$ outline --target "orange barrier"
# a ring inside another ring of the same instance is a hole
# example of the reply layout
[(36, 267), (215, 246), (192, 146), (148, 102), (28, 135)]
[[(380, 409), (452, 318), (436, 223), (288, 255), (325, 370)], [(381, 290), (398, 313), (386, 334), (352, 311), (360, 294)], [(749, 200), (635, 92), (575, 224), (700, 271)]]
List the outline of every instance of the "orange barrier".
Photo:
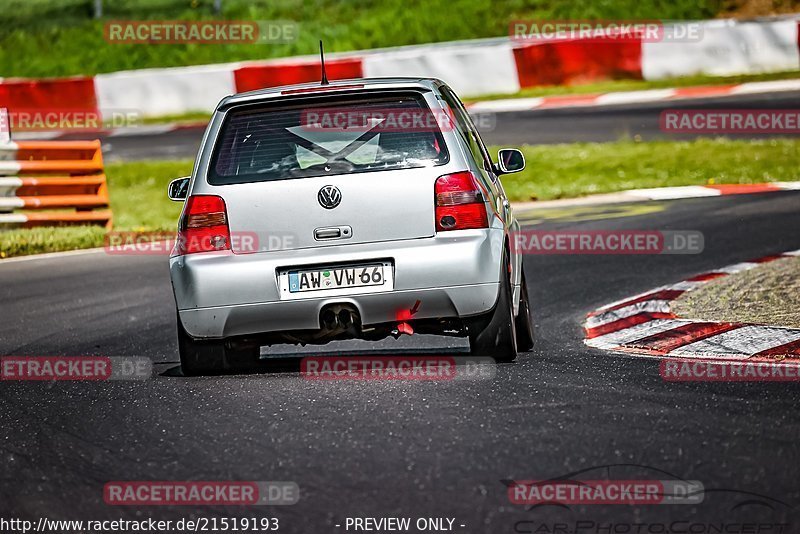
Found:
[[(32, 210), (63, 210), (37, 213), (16, 213), (0, 214), (0, 224), (12, 224), (25, 227), (91, 224), (104, 226), (110, 230), (112, 226), (112, 214), (110, 210), (93, 211), (97, 208), (108, 208), (109, 204), (107, 181), (104, 173), (100, 140), (92, 141), (38, 141), (6, 143), (0, 146), (0, 175), (9, 177), (0, 179), (0, 210), (9, 212), (15, 209)], [(63, 211), (70, 208), (74, 211)]]

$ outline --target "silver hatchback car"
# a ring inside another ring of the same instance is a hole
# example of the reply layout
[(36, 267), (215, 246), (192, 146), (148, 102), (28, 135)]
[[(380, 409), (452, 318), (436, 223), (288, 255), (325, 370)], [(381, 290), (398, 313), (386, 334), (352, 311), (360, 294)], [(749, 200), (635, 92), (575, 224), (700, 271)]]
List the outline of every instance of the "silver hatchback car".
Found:
[(353, 80), (275, 88), (230, 96), (220, 102), (206, 130), (192, 176), (171, 182), (169, 198), (186, 201), (179, 222), (177, 243), (169, 262), (178, 315), (178, 341), (183, 373), (198, 374), (234, 368), (258, 361), (261, 346), (279, 343), (324, 344), (336, 339), (378, 339), (421, 333), (469, 337), (471, 353), (510, 362), (533, 346), (533, 334), (522, 260), (511, 239), (519, 227), (497, 176), (522, 170), (525, 164), (521, 151), (501, 149), (498, 163), (493, 163), (470, 116), (454, 92), (441, 80), (400, 78)]

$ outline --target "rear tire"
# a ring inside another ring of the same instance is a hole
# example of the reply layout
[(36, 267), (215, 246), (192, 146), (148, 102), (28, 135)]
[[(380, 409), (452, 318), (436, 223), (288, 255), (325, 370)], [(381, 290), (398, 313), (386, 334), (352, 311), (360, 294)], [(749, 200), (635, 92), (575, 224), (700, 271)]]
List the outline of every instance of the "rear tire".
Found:
[(508, 254), (504, 254), (497, 302), (493, 310), (469, 321), (467, 326), (470, 344), (470, 351), (473, 356), (491, 357), (500, 362), (513, 362), (517, 356), (517, 337), (513, 312), (513, 294), (511, 289)]
[(517, 340), (517, 347), (520, 352), (528, 352), (533, 349), (535, 340), (530, 306), (528, 290), (525, 277), (524, 268), (521, 277), (519, 310), (515, 321)]
[(246, 370), (255, 366), (258, 361), (259, 353), (258, 348), (240, 349), (234, 349), (226, 346), (225, 340), (200, 340), (192, 338), (184, 329), (178, 315), (177, 325), (178, 335), (178, 345), (182, 371), (185, 376), (195, 376), (220, 373), (226, 371)]

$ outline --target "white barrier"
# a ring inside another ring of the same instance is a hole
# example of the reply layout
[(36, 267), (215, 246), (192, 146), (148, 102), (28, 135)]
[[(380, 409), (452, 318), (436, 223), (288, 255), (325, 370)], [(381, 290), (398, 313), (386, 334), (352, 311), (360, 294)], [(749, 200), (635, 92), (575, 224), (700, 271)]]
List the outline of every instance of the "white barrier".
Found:
[(235, 93), (234, 70), (238, 67), (238, 63), (227, 64), (127, 71), (95, 75), (95, 87), (100, 111), (104, 118), (108, 118), (113, 112), (128, 111), (135, 111), (145, 116), (158, 116), (196, 112), (211, 112), (223, 97)]
[[(793, 70), (800, 68), (800, 53), (798, 49), (798, 16), (742, 23), (734, 20), (716, 20), (703, 22), (703, 39), (693, 42), (668, 41), (642, 44), (641, 75), (647, 80), (703, 74), (721, 76)], [(243, 66), (278, 65), (287, 69), (301, 69), (310, 62), (317, 62), (315, 55), (260, 62), (239, 62), (212, 65), (125, 71), (94, 76), (94, 89), (99, 109), (105, 119), (113, 118), (113, 114), (133, 112), (146, 116), (177, 115), (194, 112), (211, 112), (223, 97), (237, 92), (235, 71)], [(473, 97), (489, 94), (511, 94), (521, 90), (513, 47), (527, 44), (501, 38), (399, 47), (328, 55), (329, 59), (346, 58), (360, 61), (364, 77), (437, 77), (450, 84), (460, 96)]]
[(460, 96), (476, 96), (494, 93), (498, 94), (519, 92), (520, 88), (511, 41), (471, 45), (434, 45), (406, 50), (401, 49), (365, 55), (363, 59), (363, 68), (365, 77), (376, 77), (415, 76), (439, 78), (446, 81)]
[(704, 23), (702, 40), (695, 42), (666, 42), (642, 43), (642, 73), (645, 80), (652, 80), (701, 74), (716, 76), (724, 76), (795, 70), (800, 69), (800, 54), (798, 50), (798, 20), (784, 20), (740, 23), (733, 20), (717, 20)]

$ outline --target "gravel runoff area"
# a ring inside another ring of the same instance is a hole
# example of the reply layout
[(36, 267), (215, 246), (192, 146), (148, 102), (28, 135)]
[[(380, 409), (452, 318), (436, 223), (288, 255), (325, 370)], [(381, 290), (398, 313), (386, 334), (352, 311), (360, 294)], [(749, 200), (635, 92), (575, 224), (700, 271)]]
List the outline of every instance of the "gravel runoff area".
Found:
[(679, 317), (720, 322), (741, 322), (800, 328), (800, 257), (789, 257), (765, 263), (755, 268), (710, 281), (696, 290), (684, 294), (672, 303), (672, 309)]

